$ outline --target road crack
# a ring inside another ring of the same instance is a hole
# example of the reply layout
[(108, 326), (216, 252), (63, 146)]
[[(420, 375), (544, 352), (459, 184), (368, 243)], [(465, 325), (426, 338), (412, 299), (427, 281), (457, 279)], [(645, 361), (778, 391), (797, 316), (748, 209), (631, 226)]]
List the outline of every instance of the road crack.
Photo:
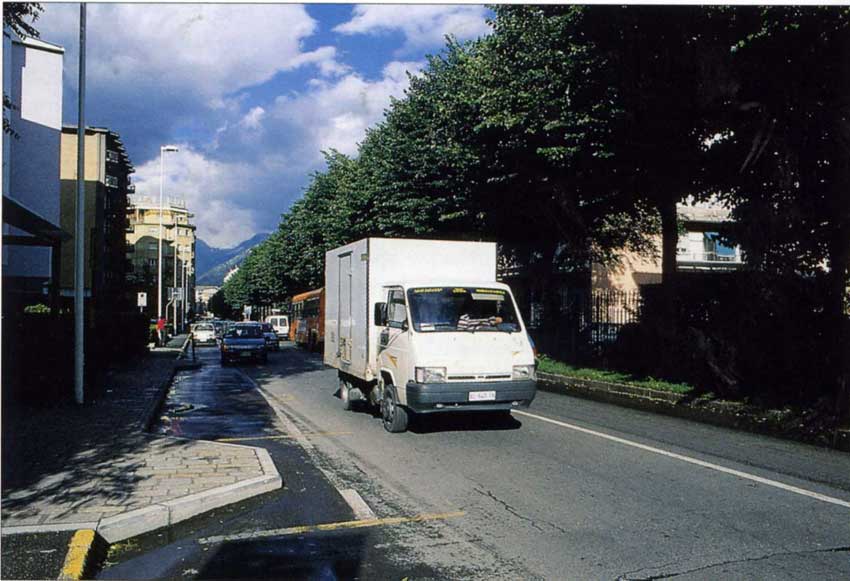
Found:
[(488, 497), (505, 508), (509, 513), (518, 518), (529, 523), (534, 528), (540, 532), (545, 532), (537, 523), (536, 521), (518, 512), (516, 509), (506, 502), (497, 497), (489, 490), (483, 490), (480, 488), (472, 488), (477, 492)]
[(669, 563), (656, 567), (645, 567), (624, 573), (616, 578), (617, 581), (652, 581), (673, 578), (679, 576), (705, 571), (717, 567), (741, 563), (764, 561), (775, 557), (805, 555), (828, 553), (850, 552), (850, 546), (843, 546), (825, 549), (794, 551), (783, 551), (765, 554), (760, 556), (722, 561), (687, 570), (644, 577), (631, 577), (630, 575), (646, 569), (655, 568), (659, 569), (676, 563)]

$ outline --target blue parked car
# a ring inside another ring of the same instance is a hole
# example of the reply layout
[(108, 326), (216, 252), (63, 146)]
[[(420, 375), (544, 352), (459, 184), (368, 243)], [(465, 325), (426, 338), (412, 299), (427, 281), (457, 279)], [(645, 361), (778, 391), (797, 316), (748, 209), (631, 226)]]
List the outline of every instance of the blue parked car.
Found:
[(220, 343), (221, 364), (225, 365), (232, 361), (248, 360), (259, 361), (263, 363), (267, 362), (267, 353), (265, 337), (261, 325), (257, 323), (236, 323), (228, 328), (224, 333)]

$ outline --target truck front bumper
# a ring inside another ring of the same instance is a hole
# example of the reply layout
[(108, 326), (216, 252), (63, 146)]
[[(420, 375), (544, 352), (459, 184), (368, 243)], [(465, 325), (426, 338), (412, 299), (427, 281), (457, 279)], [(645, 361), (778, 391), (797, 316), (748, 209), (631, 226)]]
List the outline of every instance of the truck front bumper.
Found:
[[(418, 413), (429, 413), (453, 411), (492, 411), (516, 409), (529, 406), (536, 395), (536, 380), (523, 380), (521, 381), (484, 382), (454, 382), (422, 384), (409, 381), (406, 386), (407, 407)], [(495, 392), (495, 399), (487, 401), (470, 401), (471, 392)]]

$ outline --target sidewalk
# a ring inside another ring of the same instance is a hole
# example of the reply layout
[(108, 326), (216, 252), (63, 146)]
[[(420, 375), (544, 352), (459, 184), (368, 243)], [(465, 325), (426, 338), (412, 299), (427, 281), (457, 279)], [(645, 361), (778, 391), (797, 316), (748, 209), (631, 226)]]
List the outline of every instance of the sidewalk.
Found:
[(83, 406), (38, 407), (17, 405), (3, 408), (2, 534), (94, 528), (108, 542), (114, 542), (189, 518), (199, 513), (281, 487), (281, 480), (265, 449), (152, 435), (145, 432), (167, 389), (174, 372), (180, 365), (177, 354), (186, 335), (174, 338), (164, 349), (156, 349), (127, 369), (111, 371), (101, 392)]

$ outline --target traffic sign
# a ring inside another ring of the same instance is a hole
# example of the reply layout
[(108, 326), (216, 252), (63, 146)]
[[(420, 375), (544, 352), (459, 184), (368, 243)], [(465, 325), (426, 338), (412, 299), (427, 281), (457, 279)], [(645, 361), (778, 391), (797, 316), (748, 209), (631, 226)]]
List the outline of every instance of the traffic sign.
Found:
[(145, 292), (138, 292), (137, 295), (137, 306), (140, 307), (147, 307), (147, 293)]

